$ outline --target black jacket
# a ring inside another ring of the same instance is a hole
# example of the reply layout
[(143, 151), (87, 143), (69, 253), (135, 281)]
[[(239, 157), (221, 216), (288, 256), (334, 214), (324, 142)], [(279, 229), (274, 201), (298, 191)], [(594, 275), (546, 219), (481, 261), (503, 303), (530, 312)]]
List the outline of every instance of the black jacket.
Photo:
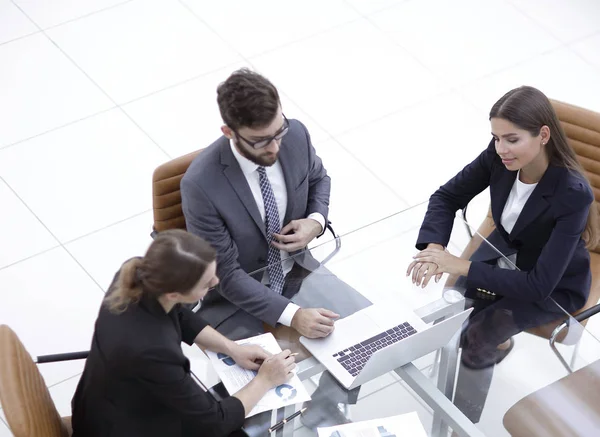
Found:
[(196, 336), (207, 324), (198, 316), (186, 308), (176, 305), (168, 315), (156, 299), (143, 298), (139, 303), (130, 305), (123, 314), (113, 314), (103, 306), (97, 319), (90, 354), (72, 402), (74, 437), (105, 437), (226, 436), (243, 425), (245, 413), (241, 402), (232, 396), (218, 403), (198, 386), (190, 375), (190, 363), (181, 350), (181, 340), (192, 345)]
[(484, 288), (507, 297), (528, 302), (535, 302), (544, 309), (553, 310), (557, 306), (547, 298), (551, 297), (566, 310), (572, 312), (582, 307), (588, 299), (591, 283), (590, 256), (581, 237), (585, 228), (589, 210), (594, 198), (590, 185), (582, 176), (566, 168), (550, 165), (528, 199), (510, 234), (501, 225), (501, 215), (517, 175), (517, 171), (509, 171), (501, 162), (492, 139), (488, 147), (481, 155), (432, 195), (427, 213), (418, 238), (417, 249), (424, 249), (428, 243), (438, 243), (446, 246), (449, 240), (456, 211), (465, 207), (472, 198), (486, 188), (490, 187), (492, 213), (496, 228), (488, 240), (505, 254), (517, 253), (517, 266), (520, 270), (509, 270), (497, 268), (494, 263), (485, 262), (499, 257), (488, 245), (482, 245), (472, 258), (472, 262), (467, 278), (467, 286)]

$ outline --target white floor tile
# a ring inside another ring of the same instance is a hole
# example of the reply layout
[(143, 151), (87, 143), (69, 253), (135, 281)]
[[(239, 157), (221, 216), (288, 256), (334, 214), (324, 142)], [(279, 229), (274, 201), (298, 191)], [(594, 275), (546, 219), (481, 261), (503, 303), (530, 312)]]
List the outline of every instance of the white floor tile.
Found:
[(47, 34), (105, 91), (120, 104), (238, 61), (239, 57), (180, 3), (166, 0), (138, 0), (124, 4), (49, 30)]
[[(99, 288), (64, 249), (57, 248), (4, 269), (0, 271), (0, 283), (3, 284), (0, 293), (0, 323), (8, 325), (13, 329), (32, 356), (56, 353), (80, 351), (89, 349), (95, 321), (103, 295)], [(83, 371), (83, 361), (41, 364), (40, 370), (48, 385), (53, 385)]]
[(79, 374), (69, 379), (49, 388), (49, 391), (56, 408), (61, 417), (72, 415), (71, 405), (71, 401), (76, 390), (81, 375)]
[[(548, 97), (592, 110), (600, 111), (600, 85), (600, 72), (567, 48), (557, 50), (542, 56), (536, 57), (525, 63), (476, 82), (464, 89), (465, 96), (482, 110), (489, 111), (493, 104), (507, 92), (519, 86), (528, 85), (538, 88)], [(557, 69), (550, 66), (562, 65), (565, 68)]]
[[(405, 204), (374, 176), (332, 139), (315, 145), (317, 153), (321, 158), (331, 180), (330, 212), (329, 217), (336, 232), (341, 235), (389, 215), (404, 208)], [(363, 197), (357, 202), (358, 193), (371, 193)]]
[(57, 246), (59, 243), (26, 207), (2, 180), (0, 180), (0, 203), (5, 211), (9, 211), (10, 213), (0, 215), (0, 239), (4, 248), (0, 253), (0, 268), (41, 252), (50, 248)]
[(572, 45), (571, 49), (588, 62), (596, 67), (600, 72), (600, 33), (592, 37), (587, 38)]
[(571, 332), (576, 333), (580, 336), (577, 350), (574, 345), (570, 346), (566, 346), (562, 349), (559, 349), (562, 355), (573, 369), (578, 370), (596, 361), (600, 360), (600, 333), (598, 329), (597, 320), (595, 325), (589, 325), (596, 316), (589, 319), (584, 329), (580, 324), (576, 328), (572, 328)]
[(469, 203), (467, 213), (467, 221), (469, 224), (472, 232), (476, 231), (486, 217), (488, 213), (490, 205), (490, 193), (488, 188), (478, 195), (473, 199)]
[[(173, 158), (177, 157), (208, 146), (223, 134), (220, 129), (223, 123), (216, 100), (216, 90), (218, 85), (225, 80), (234, 71), (244, 65), (240, 64), (219, 71), (183, 84), (168, 89), (125, 105), (123, 109)], [(316, 123), (302, 111), (284, 94), (280, 92), (283, 110), (288, 118), (296, 118), (302, 121), (308, 128), (313, 141), (317, 141), (327, 138), (328, 134), (318, 127)]]
[[(414, 231), (403, 233), (396, 233), (391, 225), (386, 234), (380, 234), (381, 227), (377, 224), (372, 226), (376, 229), (366, 228), (355, 234), (342, 236), (342, 248), (326, 265), (329, 270), (372, 302), (377, 303), (384, 303), (389, 299), (399, 299), (403, 301), (402, 307), (408, 310), (418, 309), (437, 300), (442, 298), (442, 283), (431, 283), (424, 289), (412, 284), (410, 278), (406, 276), (406, 271), (417, 251), (414, 246), (417, 239), (417, 233), (421, 223), (417, 223)], [(399, 220), (407, 218), (403, 216)]]
[(595, 338), (600, 340), (600, 316), (595, 316), (588, 319), (586, 326), (586, 330)]
[(479, 111), (455, 93), (451, 93), (431, 99), (414, 107), (409, 108), (365, 126), (350, 131), (338, 138), (341, 144), (388, 185), (411, 206), (427, 200), (432, 193), (481, 153), (488, 145), (491, 138), (488, 118), (483, 111)]
[(366, 383), (361, 386), (358, 399), (359, 401), (368, 396), (373, 395), (382, 390), (393, 385), (400, 385), (398, 379), (394, 377), (392, 371)]
[(258, 0), (250, 2), (243, 0), (225, 0), (218, 2), (208, 2), (201, 0), (184, 0), (197, 15), (236, 49), (241, 54), (246, 57), (253, 56), (287, 44), (328, 29), (337, 25), (359, 18), (359, 14), (343, 0), (332, 0), (324, 2), (317, 0), (306, 0), (292, 7), (288, 7), (277, 0)]
[(64, 22), (73, 20), (78, 18), (127, 1), (127, 0), (83, 0), (78, 1), (64, 0), (53, 0), (51, 3), (43, 0), (14, 0), (37, 25), (44, 29)]
[(432, 414), (430, 410), (422, 405), (411, 393), (407, 387), (402, 383), (396, 383), (359, 400), (358, 404), (350, 406), (350, 413), (353, 422), (387, 417), (416, 411), (422, 424), (427, 432), (429, 432), (432, 419)]
[(107, 290), (115, 274), (125, 261), (135, 256), (143, 256), (152, 241), (150, 236), (153, 220), (151, 211), (127, 220), (71, 242), (64, 246), (104, 290)]
[[(8, 426), (4, 421), (0, 419), (0, 437), (13, 437), (13, 435), (8, 428)], [(0, 414), (1, 416), (2, 412), (0, 409)]]
[(182, 349), (187, 358), (190, 360), (191, 371), (199, 378), (206, 387), (212, 387), (221, 381), (217, 373), (204, 352), (198, 347), (196, 345), (192, 346), (182, 343)]
[(283, 111), (288, 119), (294, 118), (300, 120), (307, 128), (313, 144), (317, 144), (325, 140), (330, 138), (330, 135), (306, 112), (300, 108), (284, 93), (280, 91), (280, 97)]
[(250, 60), (258, 69), (268, 77), (300, 107), (312, 117), (330, 134), (335, 135), (413, 104), (441, 92), (443, 88), (432, 75), (409, 55), (366, 21), (361, 19), (333, 30), (287, 46)]
[[(167, 160), (165, 156), (120, 110), (116, 109), (98, 115), (0, 151), (0, 172), (5, 180), (59, 240), (63, 243), (151, 209), (151, 175), (156, 166)], [(37, 183), (32, 181), (31, 175), (35, 175)]]
[(111, 102), (42, 34), (38, 33), (0, 46), (0, 65), (4, 66), (0, 71), (0, 117), (3, 121), (0, 133), (0, 147), (25, 139), (73, 121), (77, 120), (113, 106)]
[[(449, 2), (443, 0), (409, 1), (369, 17), (376, 25), (391, 36), (430, 69), (445, 77), (454, 84), (462, 84), (525, 60), (560, 45), (559, 41), (534, 22), (503, 1), (493, 1), (461, 0)], [(499, 30), (504, 25), (510, 26), (510, 31)]]
[(123, 108), (135, 121), (146, 132), (173, 158), (183, 155), (202, 148), (206, 147), (222, 135), (220, 129), (223, 123), (219, 111), (216, 99), (216, 89), (233, 71), (245, 65), (239, 64), (218, 71), (127, 104)]
[(495, 436), (506, 436), (502, 423), (502, 419), (507, 410), (522, 398), (531, 393), (567, 375), (566, 371), (552, 352), (547, 340), (525, 333), (521, 333), (515, 337), (515, 345), (513, 350), (502, 363), (495, 368), (491, 386), (482, 415), (479, 427), (486, 435)]
[(345, 1), (357, 9), (360, 13), (364, 15), (368, 15), (377, 12), (381, 10), (403, 2), (408, 0), (347, 0)]
[(524, 12), (535, 21), (543, 26), (551, 33), (565, 43), (568, 43), (575, 40), (589, 35), (600, 30), (600, 3), (595, 0), (572, 0), (568, 1), (558, 0), (509, 0), (516, 8)]
[(38, 29), (10, 0), (0, 0), (0, 44), (38, 31)]

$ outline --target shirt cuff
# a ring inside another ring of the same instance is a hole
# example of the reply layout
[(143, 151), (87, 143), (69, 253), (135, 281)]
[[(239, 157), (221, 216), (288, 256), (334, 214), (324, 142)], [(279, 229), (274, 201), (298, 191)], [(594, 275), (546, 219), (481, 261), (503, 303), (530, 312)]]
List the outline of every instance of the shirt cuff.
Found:
[(221, 401), (220, 404), (223, 413), (221, 417), (223, 418), (224, 428), (229, 431), (224, 434), (229, 434), (242, 428), (245, 420), (245, 409), (243, 403), (239, 399), (234, 396), (229, 396)]
[(325, 231), (325, 220), (324, 216), (320, 213), (316, 212), (315, 213), (311, 213), (307, 218), (312, 219), (316, 221), (320, 224), (322, 228), (321, 233), (324, 231)]
[(286, 306), (286, 307), (282, 313), (278, 320), (278, 324), (279, 323), (286, 326), (291, 326), (292, 320), (294, 316), (296, 313), (300, 308), (299, 306), (291, 302)]

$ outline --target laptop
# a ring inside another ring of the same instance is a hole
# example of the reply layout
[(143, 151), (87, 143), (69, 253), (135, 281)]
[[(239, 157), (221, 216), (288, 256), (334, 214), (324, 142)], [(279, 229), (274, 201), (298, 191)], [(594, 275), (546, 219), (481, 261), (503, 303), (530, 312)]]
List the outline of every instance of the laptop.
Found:
[(412, 312), (404, 310), (401, 301), (374, 304), (347, 317), (336, 322), (334, 331), (328, 337), (320, 339), (309, 339), (301, 336), (300, 341), (313, 356), (347, 389), (352, 389), (438, 349), (446, 345), (460, 328), (472, 310), (472, 308), (462, 312), (432, 326), (428, 325)]

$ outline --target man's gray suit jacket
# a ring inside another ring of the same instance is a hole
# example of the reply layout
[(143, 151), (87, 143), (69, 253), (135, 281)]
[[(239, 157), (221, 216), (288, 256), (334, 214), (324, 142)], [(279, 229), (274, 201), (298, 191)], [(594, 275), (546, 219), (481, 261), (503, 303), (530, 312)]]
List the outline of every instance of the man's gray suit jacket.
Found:
[[(240, 308), (274, 327), (290, 300), (272, 291), (260, 282), (262, 273), (253, 277), (247, 273), (266, 267), (268, 247), (265, 225), (246, 179), (230, 147), (229, 139), (223, 136), (201, 152), (194, 160), (181, 181), (182, 204), (188, 231), (200, 236), (209, 242), (217, 251), (217, 273), (220, 279), (220, 286), (207, 294), (202, 305), (202, 315), (215, 327), (232, 315)], [(290, 120), (289, 131), (282, 141), (278, 159), (281, 164), (287, 189), (288, 202), (283, 225), (293, 220), (305, 218), (313, 212), (321, 213), (327, 222), (331, 181), (320, 159), (316, 154), (305, 126), (297, 120)]]

